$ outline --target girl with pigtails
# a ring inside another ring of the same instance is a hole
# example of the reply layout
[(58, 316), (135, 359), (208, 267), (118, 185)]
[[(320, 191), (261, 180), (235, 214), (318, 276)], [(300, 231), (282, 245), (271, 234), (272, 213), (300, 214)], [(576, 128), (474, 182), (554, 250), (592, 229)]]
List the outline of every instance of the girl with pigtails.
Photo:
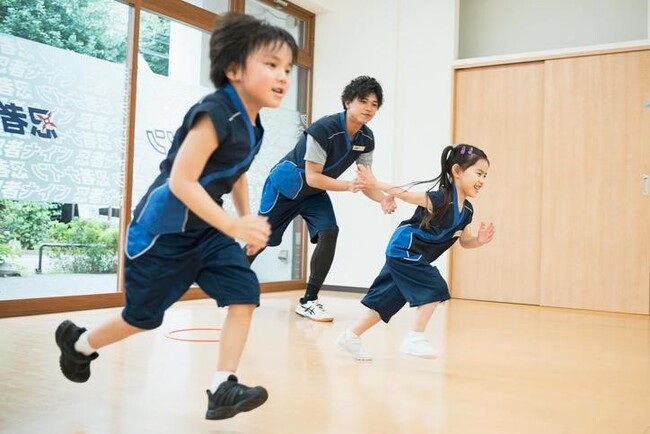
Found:
[[(361, 302), (369, 310), (337, 338), (336, 345), (358, 360), (371, 360), (371, 355), (363, 348), (360, 336), (381, 320), (387, 323), (407, 302), (416, 309), (414, 321), (400, 348), (403, 353), (424, 358), (434, 358), (439, 354), (425, 336), (424, 331), (438, 303), (448, 300), (450, 296), (447, 284), (436, 267), (430, 264), (458, 240), (463, 248), (476, 248), (491, 242), (495, 235), (494, 223), (481, 223), (476, 235), (472, 234), (470, 227), (474, 208), (467, 199), (476, 197), (484, 185), (489, 167), (489, 161), (485, 153), (477, 147), (465, 143), (454, 146), (446, 146), (441, 155), (441, 174), (432, 180), (416, 182), (402, 186), (395, 186), (375, 178), (371, 171), (362, 166), (357, 166), (358, 177), (369, 188), (376, 188), (403, 201), (417, 206), (413, 216), (399, 225), (393, 233), (386, 250), (386, 262)], [(410, 192), (410, 188), (416, 185), (433, 183), (430, 189), (424, 192)]]

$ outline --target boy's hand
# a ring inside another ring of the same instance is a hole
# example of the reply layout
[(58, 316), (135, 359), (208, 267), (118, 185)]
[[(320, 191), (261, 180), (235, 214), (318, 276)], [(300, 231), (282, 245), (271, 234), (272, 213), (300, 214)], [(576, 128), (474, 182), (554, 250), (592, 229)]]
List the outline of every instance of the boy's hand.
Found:
[(397, 207), (394, 196), (386, 196), (380, 202), (382, 210), (385, 214), (390, 214), (394, 212)]
[(249, 256), (253, 256), (265, 247), (266, 246), (255, 246), (248, 244), (246, 246), (246, 255)]
[(251, 248), (258, 250), (266, 246), (266, 244), (271, 233), (271, 228), (267, 221), (267, 218), (257, 215), (246, 215), (236, 219), (233, 224), (231, 236), (236, 239), (243, 241)]
[(494, 223), (485, 224), (485, 222), (481, 222), (478, 232), (477, 237), (477, 241), (482, 245), (486, 244), (490, 242), (494, 239), (495, 233), (495, 227)]

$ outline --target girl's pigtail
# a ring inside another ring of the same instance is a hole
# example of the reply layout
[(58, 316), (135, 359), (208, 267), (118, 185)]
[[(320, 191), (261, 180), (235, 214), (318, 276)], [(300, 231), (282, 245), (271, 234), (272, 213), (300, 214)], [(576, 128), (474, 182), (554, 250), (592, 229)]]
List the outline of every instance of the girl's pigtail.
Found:
[(450, 165), (451, 158), (451, 154), (455, 148), (452, 146), (446, 146), (441, 155), (441, 172), (438, 178), (440, 180), (439, 184), (441, 189), (448, 190), (451, 185), (452, 181), (451, 170), (451, 163)]
[[(452, 185), (453, 181), (453, 177), (451, 173), (452, 161), (452, 155), (455, 147), (450, 145), (444, 148), (441, 155), (441, 174), (434, 180), (438, 181), (427, 191), (430, 191), (437, 186), (444, 192), (444, 198), (442, 203), (437, 206), (432, 203), (426, 207), (426, 215), (421, 222), (420, 227), (424, 228), (430, 223), (432, 219), (436, 218), (445, 214), (449, 207), (453, 197), (453, 189)], [(429, 200), (429, 196), (427, 195), (427, 203)]]
[[(431, 190), (438, 185), (442, 187), (448, 186), (449, 180), (445, 175), (445, 167), (448, 165), (447, 160), (447, 155), (455, 148), (452, 146), (448, 146), (442, 151), (441, 164), (442, 170), (440, 175), (435, 178), (427, 180), (420, 181), (416, 181), (394, 187), (387, 192), (391, 194), (392, 190), (396, 190), (396, 192), (392, 194), (397, 194), (408, 191), (412, 188), (418, 185), (427, 184), (432, 184), (432, 186), (427, 190)], [(447, 170), (450, 172), (450, 169)]]

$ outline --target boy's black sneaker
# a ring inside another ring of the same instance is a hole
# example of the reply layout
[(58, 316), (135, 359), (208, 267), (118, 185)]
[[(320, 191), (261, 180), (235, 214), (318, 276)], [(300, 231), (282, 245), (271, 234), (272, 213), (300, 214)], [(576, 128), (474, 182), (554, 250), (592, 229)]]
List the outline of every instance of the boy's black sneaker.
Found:
[(206, 414), (206, 419), (213, 420), (217, 420), (230, 418), (241, 412), (249, 411), (262, 405), (268, 398), (268, 392), (262, 386), (250, 387), (238, 383), (238, 378), (234, 375), (229, 375), (228, 379), (219, 386), (213, 395), (210, 390), (206, 390), (208, 397), (208, 408)]
[(74, 346), (80, 335), (87, 329), (76, 326), (73, 322), (66, 320), (61, 323), (56, 330), (55, 335), (56, 342), (61, 351), (59, 362), (61, 371), (66, 378), (74, 382), (86, 382), (90, 376), (90, 362), (98, 357), (97, 352), (87, 356), (75, 350)]

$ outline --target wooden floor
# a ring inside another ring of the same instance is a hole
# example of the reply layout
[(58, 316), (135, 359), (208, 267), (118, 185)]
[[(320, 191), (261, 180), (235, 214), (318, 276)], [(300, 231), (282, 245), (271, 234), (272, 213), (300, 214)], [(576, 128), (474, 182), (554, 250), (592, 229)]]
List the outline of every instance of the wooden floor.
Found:
[[(320, 297), (337, 320), (331, 324), (317, 324), (301, 318), (292, 312), (299, 292), (264, 294), (261, 307), (256, 311), (252, 331), (239, 373), (243, 383), (265, 385), (271, 395), (265, 406), (224, 421), (205, 421), (206, 397), (218, 350), (217, 343), (192, 343), (168, 339), (165, 334), (181, 328), (219, 326), (226, 313), (207, 300), (177, 303), (168, 313), (162, 327), (104, 349), (94, 365), (90, 382), (78, 385), (65, 380), (58, 369), (58, 352), (53, 339), (54, 328), (64, 317), (92, 327), (117, 309), (0, 319), (0, 432), (13, 434), (168, 433), (255, 434), (332, 433), (482, 433), (590, 433), (650, 433), (650, 321), (649, 317), (457, 300), (452, 300), (437, 311), (427, 333), (443, 353), (437, 360), (423, 360), (400, 354), (397, 350), (413, 312), (404, 308), (389, 325), (380, 324), (367, 334), (365, 341), (376, 357), (372, 362), (356, 362), (336, 349), (333, 342), (338, 333), (361, 313), (360, 294), (324, 293)], [(217, 331), (177, 333), (173, 336), (203, 339), (218, 337)]]

